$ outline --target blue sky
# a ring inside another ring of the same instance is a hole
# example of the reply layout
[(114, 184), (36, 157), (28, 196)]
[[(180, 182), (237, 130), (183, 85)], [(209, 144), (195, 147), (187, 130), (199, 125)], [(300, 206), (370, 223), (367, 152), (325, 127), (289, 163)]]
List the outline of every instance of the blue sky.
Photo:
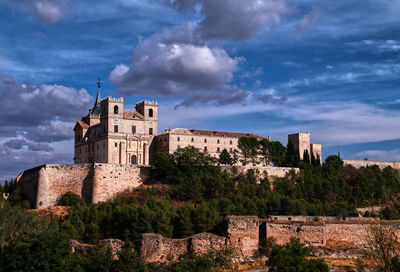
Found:
[(159, 133), (169, 126), (257, 133), (287, 143), (287, 134), (310, 131), (313, 142), (322, 144), (324, 156), (340, 152), (344, 158), (388, 160), (400, 160), (400, 29), (400, 0), (333, 1), (233, 0), (124, 0), (118, 1), (32, 0), (0, 1), (0, 179), (10, 179), (23, 170), (44, 163), (71, 163), (73, 156), (72, 126), (92, 105), (96, 91), (97, 78), (102, 77), (102, 96), (124, 96), (128, 109), (133, 108), (136, 102), (143, 99), (158, 100), (160, 104)]

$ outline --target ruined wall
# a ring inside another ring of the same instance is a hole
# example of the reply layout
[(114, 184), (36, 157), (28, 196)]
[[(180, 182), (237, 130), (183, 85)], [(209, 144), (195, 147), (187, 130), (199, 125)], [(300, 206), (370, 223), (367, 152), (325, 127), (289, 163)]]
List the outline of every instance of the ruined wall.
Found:
[(277, 244), (285, 244), (289, 242), (291, 237), (299, 238), (301, 242), (307, 245), (312, 246), (322, 246), (326, 244), (325, 235), (325, 228), (324, 223), (320, 221), (314, 222), (287, 221), (286, 221), (274, 221), (266, 223), (266, 237), (268, 238), (275, 237)]
[(227, 237), (228, 241), (228, 245), (234, 247), (238, 255), (239, 259), (245, 259), (250, 258), (258, 251), (259, 241), (259, 220), (257, 216), (228, 216), (227, 219), (228, 223), (228, 227), (227, 231), (228, 235)]
[(43, 208), (56, 205), (61, 196), (67, 192), (72, 192), (94, 203), (111, 199), (119, 193), (136, 188), (146, 180), (150, 174), (150, 167), (133, 165), (92, 164), (76, 164), (72, 165), (45, 165), (30, 169), (23, 172), (17, 177), (17, 182), (24, 196), (34, 208)]
[(400, 169), (400, 162), (394, 161), (379, 161), (361, 160), (351, 160), (343, 159), (344, 165), (351, 165), (356, 168), (358, 168), (375, 165), (379, 166), (380, 169), (384, 169), (385, 167), (390, 166), (393, 168), (398, 169)]
[(148, 262), (166, 262), (169, 260), (176, 260), (183, 256), (191, 249), (198, 254), (203, 254), (208, 252), (212, 249), (221, 250), (226, 248), (226, 238), (209, 233), (201, 233), (182, 239), (174, 239), (166, 238), (159, 234), (148, 233), (142, 235), (141, 248), (141, 255), (142, 259)]

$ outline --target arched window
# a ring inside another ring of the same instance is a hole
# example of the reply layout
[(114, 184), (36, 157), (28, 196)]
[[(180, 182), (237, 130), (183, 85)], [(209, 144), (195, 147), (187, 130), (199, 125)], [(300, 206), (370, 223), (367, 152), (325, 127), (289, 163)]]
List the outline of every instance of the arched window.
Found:
[(207, 139), (205, 137), (204, 142), (205, 143), (207, 143)]
[(232, 144), (232, 140), (230, 140), (230, 144)]
[(114, 108), (114, 114), (118, 114), (119, 110), (117, 105), (115, 105)]
[(132, 155), (131, 158), (131, 164), (137, 164), (137, 159), (136, 155)]
[(191, 138), (191, 142), (194, 142), (194, 138)]
[(177, 137), (177, 141), (180, 141), (180, 137)]
[(153, 117), (153, 109), (149, 109), (149, 117)]
[(221, 143), (220, 142), (219, 138), (217, 141), (217, 144)]

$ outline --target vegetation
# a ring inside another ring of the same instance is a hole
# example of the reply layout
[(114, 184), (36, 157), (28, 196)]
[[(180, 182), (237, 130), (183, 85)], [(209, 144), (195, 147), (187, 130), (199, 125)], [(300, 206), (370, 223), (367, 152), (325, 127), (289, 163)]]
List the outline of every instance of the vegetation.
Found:
[[(224, 151), (218, 161), (193, 147), (181, 148), (173, 154), (156, 153), (151, 177), (169, 185), (162, 189), (141, 189), (130, 195), (121, 196), (111, 201), (96, 204), (88, 203), (71, 193), (65, 194), (59, 201), (60, 205), (71, 206), (68, 217), (63, 222), (56, 220), (45, 221), (34, 217), (25, 210), (26, 204), (14, 182), (8, 182), (0, 188), (0, 192), (10, 193), (8, 200), (0, 199), (0, 235), (1, 271), (206, 271), (226, 265), (227, 252), (198, 256), (191, 253), (178, 262), (171, 265), (156, 265), (143, 263), (135, 252), (130, 251), (131, 246), (138, 248), (142, 233), (155, 232), (167, 237), (180, 238), (201, 232), (210, 232), (222, 235), (226, 229), (226, 215), (258, 215), (261, 219), (271, 215), (327, 215), (344, 216), (355, 212), (355, 207), (374, 205), (393, 204), (382, 212), (381, 217), (391, 219), (400, 218), (398, 195), (400, 191), (400, 176), (398, 171), (389, 167), (381, 170), (376, 165), (358, 169), (345, 165), (339, 156), (329, 156), (322, 165), (314, 158), (301, 161), (291, 142), (286, 148), (278, 142), (268, 141), (241, 140), (241, 148), (247, 148), (247, 160), (252, 161), (259, 155), (268, 163), (283, 166), (300, 167), (300, 173), (292, 171), (285, 177), (272, 180), (251, 169), (246, 173), (237, 173), (234, 166), (230, 175), (216, 164), (232, 164), (235, 157)], [(261, 244), (261, 253), (270, 255), (271, 271), (282, 271), (280, 264), (285, 263), (297, 271), (325, 271), (325, 265), (318, 261), (306, 261), (307, 249), (296, 240), (292, 240), (287, 246), (278, 246), (269, 241)], [(118, 261), (112, 259), (108, 248), (95, 247), (85, 257), (71, 252), (70, 239), (95, 244), (101, 239), (111, 237), (126, 241), (127, 246), (121, 253)], [(274, 191), (269, 185), (274, 181)], [(391, 258), (393, 264), (399, 260)]]
[(305, 257), (309, 256), (311, 249), (300, 243), (300, 239), (291, 237), (290, 242), (285, 245), (279, 245), (275, 244), (272, 249), (268, 262), (269, 271), (274, 272), (289, 272), (293, 271), (300, 272), (328, 272), (329, 270), (328, 266), (323, 260), (317, 259), (318, 260), (311, 259), (309, 260)]

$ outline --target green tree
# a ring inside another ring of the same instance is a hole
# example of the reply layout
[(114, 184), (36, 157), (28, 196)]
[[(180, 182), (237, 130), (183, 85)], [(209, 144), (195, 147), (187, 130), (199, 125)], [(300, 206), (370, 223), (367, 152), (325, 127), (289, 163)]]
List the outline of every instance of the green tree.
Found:
[(286, 158), (286, 163), (285, 161), (286, 166), (295, 167), (297, 167), (300, 160), (300, 155), (298, 149), (297, 151), (292, 141), (289, 141), (287, 145)]
[(218, 160), (220, 164), (225, 165), (231, 165), (233, 164), (233, 160), (231, 156), (227, 150), (225, 149), (223, 149), (219, 156), (219, 160)]
[(285, 245), (274, 245), (271, 252), (267, 265), (269, 266), (269, 271), (274, 272), (289, 272), (293, 271), (300, 272), (328, 272), (329, 270), (328, 265), (322, 260), (309, 260), (305, 257), (309, 256), (311, 249), (300, 243), (300, 239), (292, 237), (290, 240), (290, 242)]
[(243, 158), (242, 162), (245, 166), (248, 162), (248, 160), (250, 160), (254, 163), (255, 160), (257, 155), (258, 146), (258, 142), (256, 138), (252, 137), (240, 137), (238, 141), (238, 147), (241, 151)]

